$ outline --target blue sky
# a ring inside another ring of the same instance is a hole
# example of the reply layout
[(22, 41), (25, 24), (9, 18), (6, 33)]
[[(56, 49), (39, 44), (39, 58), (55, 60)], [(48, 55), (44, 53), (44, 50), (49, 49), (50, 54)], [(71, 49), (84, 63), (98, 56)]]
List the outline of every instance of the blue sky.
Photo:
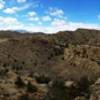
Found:
[(100, 0), (0, 0), (0, 30), (26, 30), (32, 32), (41, 32), (52, 33), (65, 30), (74, 30), (78, 28), (83, 28), (96, 29), (100, 29)]

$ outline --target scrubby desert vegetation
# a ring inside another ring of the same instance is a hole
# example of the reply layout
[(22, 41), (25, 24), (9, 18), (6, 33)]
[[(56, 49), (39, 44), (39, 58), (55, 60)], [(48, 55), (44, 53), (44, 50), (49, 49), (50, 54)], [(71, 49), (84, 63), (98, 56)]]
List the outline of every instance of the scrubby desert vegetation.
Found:
[(0, 100), (99, 100), (100, 98), (100, 31), (96, 30), (79, 29), (75, 31), (69, 31), (59, 32), (55, 34), (48, 34), (40, 33), (36, 34), (12, 32), (8, 31), (1, 31), (0, 34)]

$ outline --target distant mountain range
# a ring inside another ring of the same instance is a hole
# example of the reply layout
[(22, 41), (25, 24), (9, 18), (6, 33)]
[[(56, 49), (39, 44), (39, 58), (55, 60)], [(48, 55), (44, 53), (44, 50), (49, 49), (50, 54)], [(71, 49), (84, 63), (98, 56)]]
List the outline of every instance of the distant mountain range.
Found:
[(21, 33), (26, 33), (28, 31), (24, 30), (14, 30)]

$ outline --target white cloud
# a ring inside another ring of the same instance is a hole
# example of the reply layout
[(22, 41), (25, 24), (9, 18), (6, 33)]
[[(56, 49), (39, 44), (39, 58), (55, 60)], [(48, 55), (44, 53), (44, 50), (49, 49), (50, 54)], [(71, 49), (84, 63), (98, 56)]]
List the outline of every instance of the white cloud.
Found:
[[(96, 29), (100, 30), (100, 25), (93, 24), (83, 23), (71, 22), (67, 22), (67, 23), (60, 25), (59, 23), (57, 26), (57, 24), (54, 26), (55, 25), (51, 26), (52, 32), (56, 32), (60, 31), (69, 30), (73, 31), (77, 29), (78, 28), (92, 29)], [(62, 21), (61, 22), (62, 24)]]
[(44, 24), (40, 21), (38, 21), (38, 24), (40, 25)]
[(27, 9), (31, 6), (31, 4), (27, 4), (21, 7), (16, 7), (17, 9), (17, 11), (19, 11)]
[(0, 16), (0, 22), (2, 23), (6, 23), (4, 24), (9, 23), (17, 23), (17, 19), (12, 17), (4, 17)]
[[(34, 18), (30, 20), (34, 21), (30, 23), (32, 23), (33, 24), (28, 24), (27, 22), (27, 25), (18, 21), (18, 19), (11, 17), (6, 17), (0, 16), (0, 23), (1, 21), (0, 26), (0, 30), (26, 30), (30, 32), (40, 32), (51, 33), (55, 33), (59, 31), (70, 30), (76, 30), (78, 28), (94, 29), (99, 29), (100, 31), (100, 25), (94, 24), (82, 23), (67, 21), (62, 19), (58, 19), (56, 18), (52, 20), (49, 26), (45, 26), (41, 23), (40, 18), (36, 17), (32, 17), (30, 18)], [(39, 24), (35, 25), (33, 22), (34, 22), (35, 21)]]
[(64, 15), (64, 11), (62, 9), (56, 8), (50, 8), (48, 12), (48, 14), (52, 15), (50, 16), (62, 17)]
[(67, 23), (62, 25), (54, 26), (50, 25), (52, 26), (48, 26), (38, 25), (39, 26), (35, 25), (36, 26), (30, 25), (26, 26), (27, 28), (26, 27), (27, 31), (32, 32), (41, 32), (50, 33), (52, 33), (50, 34), (55, 33), (59, 31), (64, 31), (69, 30), (73, 31), (77, 29), (78, 28), (92, 29), (96, 29), (100, 30), (100, 25), (92, 24), (81, 23), (73, 22), (69, 22)]
[(43, 16), (42, 19), (42, 21), (47, 22), (47, 21), (51, 21), (52, 20), (50, 16), (46, 15), (48, 16)]
[(13, 8), (8, 8), (6, 9), (2, 12), (9, 14), (17, 13), (15, 12), (17, 11)]
[(26, 0), (17, 0), (17, 2), (22, 3), (28, 1)]
[(17, 12), (17, 11), (21, 11), (26, 9), (30, 7), (30, 5), (26, 5), (21, 7), (16, 7), (8, 8), (4, 9), (3, 12), (9, 14), (13, 14)]
[[(63, 22), (61, 19), (61, 23), (63, 24), (57, 24), (59, 25), (55, 24), (52, 24), (52, 22), (50, 26), (37, 25), (39, 26), (31, 26), (33, 25), (29, 26), (27, 26), (29, 27), (25, 29), (29, 29), (26, 31), (35, 32), (40, 32), (51, 33), (55, 33), (59, 31), (64, 31), (69, 30), (73, 31), (77, 29), (78, 28), (92, 29), (95, 29), (100, 30), (100, 25), (94, 24), (83, 23), (71, 22)], [(60, 23), (60, 20), (59, 21)]]
[(0, 23), (1, 21), (0, 26), (0, 30), (12, 30), (23, 29), (24, 28), (23, 24), (19, 22), (16, 18), (10, 17), (4, 17), (0, 16)]
[(0, 3), (0, 9), (3, 9), (4, 8), (4, 4)]
[(5, 4), (6, 3), (2, 0), (0, 0), (0, 9), (3, 9)]
[(34, 11), (30, 12), (29, 11), (27, 15), (30, 17), (36, 16), (38, 14)]
[(40, 19), (36, 12), (34, 11), (30, 12), (28, 12), (27, 15), (25, 15), (28, 20), (32, 22), (38, 22), (36, 23), (41, 24)]
[(53, 19), (51, 17), (47, 15), (48, 16), (39, 17), (35, 11), (31, 11), (33, 12), (27, 12), (29, 13), (25, 16), (31, 21), (40, 21), (40, 20), (44, 22), (51, 21)]
[(56, 27), (66, 25), (67, 24), (66, 20), (61, 19), (57, 19), (55, 18), (51, 23), (51, 25)]
[(81, 21), (80, 23), (76, 22), (69, 22), (68, 26), (69, 24), (71, 28), (70, 29), (70, 30), (74, 30), (78, 28), (93, 29), (97, 29), (100, 30), (100, 25), (96, 24), (83, 23)]
[(5, 1), (4, 0), (0, 0), (0, 3), (5, 4)]
[(39, 18), (37, 17), (30, 17), (29, 20), (32, 21), (39, 21)]

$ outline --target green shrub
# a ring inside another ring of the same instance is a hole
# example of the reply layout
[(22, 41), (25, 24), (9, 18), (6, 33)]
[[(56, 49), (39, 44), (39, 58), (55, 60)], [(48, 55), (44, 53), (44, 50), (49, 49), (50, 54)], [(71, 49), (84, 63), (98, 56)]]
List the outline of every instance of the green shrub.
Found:
[(29, 96), (29, 94), (22, 94), (19, 98), (18, 100), (34, 100), (34, 98)]
[(48, 84), (50, 81), (51, 80), (50, 77), (47, 76), (43, 74), (44, 75), (35, 76), (36, 81), (39, 83), (44, 83)]
[(89, 84), (90, 86), (89, 81), (87, 76), (83, 76), (83, 78), (82, 76), (78, 82), (78, 95), (84, 96), (85, 94), (89, 94)]
[(26, 87), (27, 88), (27, 92), (28, 92), (32, 93), (37, 92), (37, 87), (33, 85), (29, 82), (28, 83)]
[(24, 87), (25, 85), (24, 81), (22, 80), (20, 76), (18, 76), (15, 82), (16, 86), (20, 88)]
[(50, 86), (46, 96), (46, 100), (71, 100), (69, 97), (68, 93), (67, 92), (67, 88), (65, 86), (64, 81), (57, 79), (58, 80), (54, 80), (51, 87)]

